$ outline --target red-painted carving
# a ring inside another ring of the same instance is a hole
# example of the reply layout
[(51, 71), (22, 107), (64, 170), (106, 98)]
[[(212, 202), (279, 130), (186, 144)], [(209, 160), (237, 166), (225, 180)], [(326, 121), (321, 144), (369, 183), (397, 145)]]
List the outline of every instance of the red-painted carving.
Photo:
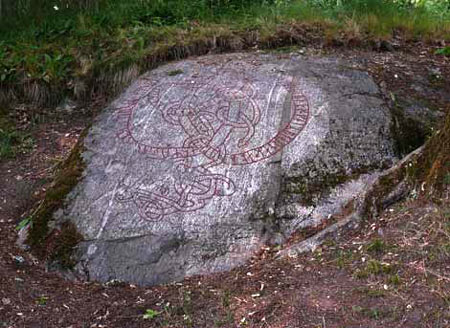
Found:
[[(202, 79), (177, 79), (160, 83), (150, 80), (142, 80), (137, 92), (115, 111), (121, 128), (117, 136), (124, 142), (134, 146), (139, 153), (149, 158), (163, 160), (171, 159), (183, 171), (189, 172), (188, 178), (178, 180), (167, 186), (158, 189), (152, 188), (122, 186), (116, 198), (122, 202), (133, 202), (142, 218), (150, 220), (158, 220), (169, 214), (195, 211), (202, 208), (215, 197), (231, 196), (235, 191), (235, 184), (231, 179), (221, 174), (213, 174), (211, 169), (219, 165), (237, 166), (255, 163), (269, 158), (278, 153), (298, 136), (307, 123), (309, 115), (308, 102), (295, 79), (286, 77), (281, 81), (276, 79), (269, 95), (258, 95), (254, 85), (240, 73), (225, 74), (226, 80), (212, 76)], [(150, 111), (157, 111), (172, 132), (176, 129), (185, 136), (180, 145), (162, 146), (143, 142), (136, 131), (136, 112), (144, 107)], [(290, 117), (277, 134), (261, 145), (254, 146), (254, 138), (262, 115), (274, 115), (270, 111), (273, 101), (273, 90), (278, 89), (284, 90), (290, 102)], [(261, 106), (265, 107), (266, 113), (262, 112)]]

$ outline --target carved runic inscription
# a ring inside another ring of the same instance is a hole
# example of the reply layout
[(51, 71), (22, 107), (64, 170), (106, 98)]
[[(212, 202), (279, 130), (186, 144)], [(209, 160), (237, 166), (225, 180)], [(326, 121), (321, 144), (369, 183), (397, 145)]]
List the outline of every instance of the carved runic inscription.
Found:
[[(265, 160), (282, 151), (284, 147), (294, 140), (304, 128), (308, 120), (309, 112), (308, 102), (295, 78), (280, 74), (265, 82), (267, 86), (261, 86), (261, 81), (252, 81), (251, 75), (241, 71), (232, 70), (204, 76), (191, 75), (187, 76), (166, 77), (160, 81), (156, 79), (143, 79), (134, 93), (116, 109), (120, 130), (117, 135), (121, 142), (129, 144), (146, 159), (172, 161), (180, 173), (164, 183), (154, 183), (150, 186), (140, 185), (121, 185), (115, 200), (133, 203), (142, 218), (148, 220), (158, 220), (172, 214), (196, 211), (204, 207), (215, 197), (232, 196), (236, 190), (235, 181), (223, 174), (214, 173), (216, 168), (222, 166), (230, 167), (248, 165)], [(275, 127), (266, 127), (272, 116), (277, 116), (276, 111), (287, 111), (287, 119), (279, 115), (282, 124), (278, 123), (276, 132), (268, 138), (262, 133), (257, 134), (259, 129), (269, 130)], [(150, 123), (144, 116), (154, 115)]]

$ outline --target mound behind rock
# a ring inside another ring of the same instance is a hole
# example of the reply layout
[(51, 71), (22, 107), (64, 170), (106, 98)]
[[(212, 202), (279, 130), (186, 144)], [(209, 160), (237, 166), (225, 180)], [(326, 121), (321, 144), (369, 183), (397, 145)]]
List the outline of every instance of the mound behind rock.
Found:
[(339, 212), (346, 203), (359, 195), (378, 169), (391, 164), (394, 160), (390, 113), (384, 105), (376, 85), (367, 73), (344, 68), (337, 61), (330, 59), (305, 59), (301, 57), (251, 54), (235, 54), (203, 57), (170, 64), (145, 74), (97, 118), (84, 141), (85, 150), (82, 155), (86, 168), (79, 183), (66, 198), (65, 207), (54, 214), (55, 226), (70, 220), (85, 239), (76, 248), (76, 270), (90, 279), (104, 281), (116, 279), (142, 284), (155, 284), (177, 280), (190, 275), (226, 270), (242, 264), (267, 243), (281, 243), (299, 228), (317, 224)]

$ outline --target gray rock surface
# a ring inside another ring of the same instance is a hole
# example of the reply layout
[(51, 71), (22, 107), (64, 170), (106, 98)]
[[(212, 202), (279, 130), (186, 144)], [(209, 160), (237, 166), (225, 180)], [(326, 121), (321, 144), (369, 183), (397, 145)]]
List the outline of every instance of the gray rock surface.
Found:
[(143, 75), (98, 117), (85, 140), (86, 151), (83, 155), (87, 166), (82, 180), (67, 197), (66, 206), (55, 214), (56, 223), (71, 219), (85, 239), (77, 248), (77, 270), (90, 279), (104, 281), (115, 279), (141, 284), (156, 284), (178, 280), (191, 275), (227, 270), (242, 264), (266, 243), (281, 243), (298, 229), (320, 223), (341, 211), (343, 206), (359, 194), (374, 177), (377, 170), (392, 164), (395, 160), (390, 130), (391, 118), (376, 85), (367, 73), (348, 69), (334, 59), (310, 59), (288, 55), (232, 54), (201, 57), (169, 64)]

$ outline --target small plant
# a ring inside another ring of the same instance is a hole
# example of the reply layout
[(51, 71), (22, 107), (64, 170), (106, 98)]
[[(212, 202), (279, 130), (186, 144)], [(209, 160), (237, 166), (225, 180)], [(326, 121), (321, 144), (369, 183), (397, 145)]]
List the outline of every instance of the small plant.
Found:
[(373, 253), (377, 253), (379, 254), (384, 253), (387, 248), (387, 246), (383, 240), (379, 239), (376, 239), (369, 243), (366, 249), (368, 252)]
[(13, 157), (14, 153), (13, 148), (13, 146), (16, 140), (16, 134), (2, 129), (0, 129), (0, 159), (9, 158)]
[(399, 275), (397, 274), (393, 274), (388, 277), (388, 283), (389, 283), (396, 286), (400, 285), (401, 281), (401, 279)]
[(222, 295), (222, 305), (226, 308), (228, 308), (230, 305), (231, 292), (227, 289), (226, 289)]
[(446, 185), (450, 185), (450, 172), (448, 172), (444, 177), (444, 181), (442, 182)]
[(18, 224), (15, 229), (18, 231), (19, 231), (25, 227), (29, 224), (31, 223), (31, 218), (29, 217), (25, 217), (27, 218), (22, 219)]
[(370, 309), (369, 313), (369, 317), (370, 317), (377, 320), (380, 318), (380, 312), (377, 308), (373, 308), (371, 309)]
[(48, 298), (47, 296), (41, 296), (37, 299), (36, 300), (36, 304), (40, 305), (41, 306), (45, 306), (47, 304)]
[(377, 298), (386, 296), (385, 295), (385, 291), (384, 290), (376, 289), (370, 289), (367, 291), (367, 295), (373, 298)]
[(362, 279), (367, 278), (372, 275), (372, 276), (376, 276), (382, 274), (388, 274), (392, 272), (394, 268), (390, 265), (382, 263), (376, 260), (371, 260), (369, 261), (368, 261), (365, 268), (356, 270), (355, 275), (357, 278)]
[(361, 313), (363, 310), (364, 309), (360, 306), (354, 306), (356, 305), (352, 306), (352, 312)]
[(450, 46), (447, 46), (436, 50), (435, 53), (437, 55), (439, 55), (450, 56)]
[(351, 251), (338, 250), (336, 253), (336, 257), (335, 262), (339, 269), (343, 269), (346, 265), (347, 264), (352, 260), (353, 254)]
[(0, 160), (14, 157), (18, 153), (25, 153), (34, 147), (34, 140), (28, 135), (20, 133), (16, 131), (12, 131), (5, 129), (0, 128)]
[(447, 210), (443, 212), (443, 216), (446, 221), (447, 219), (446, 228), (450, 233), (450, 209), (447, 209)]
[(146, 320), (150, 320), (155, 318), (162, 313), (152, 309), (147, 309), (143, 315), (143, 319)]
[(367, 308), (359, 306), (354, 306), (353, 305), (352, 310), (354, 313), (358, 313), (366, 317), (371, 318), (377, 320), (381, 317), (383, 313), (378, 309), (376, 308)]
[(187, 291), (182, 293), (182, 304), (183, 318), (186, 327), (192, 327), (193, 325), (192, 314), (193, 316), (193, 305), (192, 301), (191, 292)]
[(356, 291), (364, 295), (366, 295), (372, 298), (380, 298), (385, 296), (386, 294), (385, 290), (372, 288), (366, 287), (359, 287), (361, 288), (356, 288)]

